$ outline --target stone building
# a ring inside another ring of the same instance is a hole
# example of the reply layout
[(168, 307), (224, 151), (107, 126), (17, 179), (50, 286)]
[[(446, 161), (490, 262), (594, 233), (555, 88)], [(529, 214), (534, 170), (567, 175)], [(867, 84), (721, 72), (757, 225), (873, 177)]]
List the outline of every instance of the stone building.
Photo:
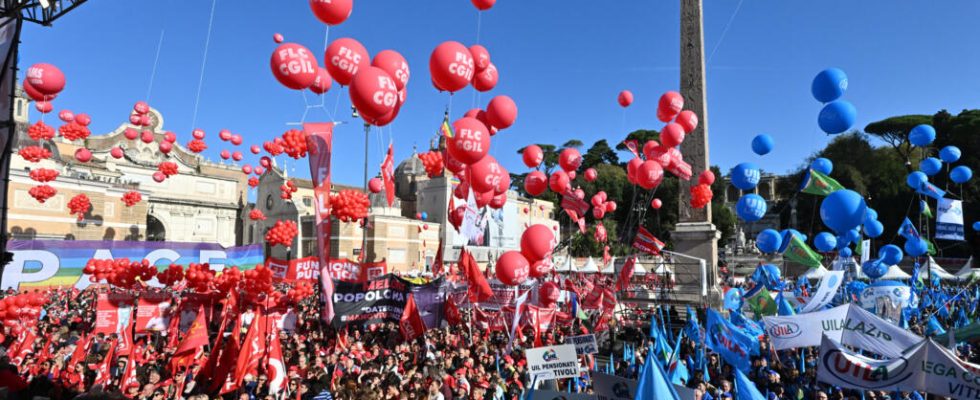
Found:
[[(147, 144), (139, 140), (128, 140), (123, 135), (124, 130), (132, 126), (127, 123), (106, 134), (89, 136), (83, 143), (93, 154), (91, 162), (81, 163), (74, 159), (75, 151), (84, 146), (81, 141), (71, 142), (59, 137), (43, 145), (54, 153), (51, 158), (38, 163), (29, 163), (16, 153), (21, 147), (38, 144), (27, 136), (29, 100), (21, 96), (16, 99), (15, 110), (18, 132), (13, 148), (8, 199), (9, 234), (14, 239), (105, 240), (144, 240), (218, 243), (225, 246), (236, 245), (241, 234), (239, 213), (246, 199), (246, 177), (236, 165), (209, 162), (176, 143), (168, 156), (159, 152), (157, 142), (161, 141), (165, 133), (163, 116), (156, 110), (151, 110), (152, 125), (148, 129), (154, 131), (156, 142)], [(33, 168), (47, 168), (56, 170), (61, 174), (50, 184), (58, 193), (42, 204), (27, 193), (36, 183), (28, 175)], [(69, 214), (67, 203), (74, 195), (85, 193), (92, 202), (92, 209), (80, 220)], [(152, 179), (159, 162), (174, 161), (180, 173), (159, 184)], [(129, 208), (120, 200), (127, 191), (139, 191), (143, 201)], [(110, 156), (109, 150), (117, 146), (124, 148), (124, 157), (118, 160)]]

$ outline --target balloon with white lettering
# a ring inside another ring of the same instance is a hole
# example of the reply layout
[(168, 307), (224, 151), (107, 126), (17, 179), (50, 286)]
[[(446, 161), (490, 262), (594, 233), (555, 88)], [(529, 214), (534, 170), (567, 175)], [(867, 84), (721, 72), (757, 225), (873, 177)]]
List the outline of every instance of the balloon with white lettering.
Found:
[(466, 87), (472, 81), (475, 70), (474, 59), (468, 48), (459, 42), (453, 41), (448, 41), (442, 43), (435, 48), (430, 57), (429, 68), (432, 79), (437, 89), (455, 92)]
[(486, 126), (481, 122), (474, 118), (464, 117), (454, 122), (453, 125), (454, 136), (448, 139), (448, 150), (450, 155), (455, 159), (467, 165), (471, 165), (479, 161), (488, 153), (490, 146), (490, 135)]
[(53, 96), (62, 91), (66, 83), (65, 75), (59, 68), (53, 65), (45, 63), (31, 65), (27, 70), (26, 79), (30, 84), (33, 89), (45, 96)]
[(562, 150), (559, 155), (559, 165), (563, 170), (567, 172), (574, 171), (578, 169), (582, 162), (582, 158), (580, 153), (577, 149), (569, 147)]
[(329, 91), (332, 86), (332, 78), (327, 70), (320, 66), (317, 70), (316, 76), (313, 83), (309, 87), (310, 91), (316, 94), (323, 94)]
[(310, 0), (309, 5), (316, 18), (322, 22), (329, 25), (338, 25), (348, 19), (352, 12), (353, 4), (353, 0)]
[(474, 64), (476, 71), (483, 71), (491, 65), (491, 61), (490, 56), (488, 50), (484, 46), (480, 45), (474, 45), (469, 47), (469, 50), (474, 59)]
[(499, 75), (496, 66), (491, 63), (488, 67), (476, 73), (473, 79), (473, 86), (477, 91), (486, 92), (493, 89), (497, 84), (499, 80)]
[(481, 193), (493, 190), (500, 184), (504, 172), (503, 168), (493, 156), (487, 155), (477, 162), (471, 165), (468, 176), (472, 189), (476, 192)]
[(316, 59), (310, 51), (304, 46), (294, 43), (285, 43), (277, 47), (273, 53), (270, 61), (273, 74), (280, 83), (288, 88), (297, 90), (304, 89), (311, 86), (317, 77), (317, 72), (318, 64)]
[(327, 48), (325, 52), (325, 66), (331, 77), (341, 85), (349, 85), (359, 70), (370, 65), (370, 57), (368, 52), (364, 46), (356, 40), (351, 38), (341, 38), (332, 42)]
[(380, 68), (389, 74), (394, 80), (398, 90), (404, 89), (408, 82), (410, 77), (410, 70), (406, 60), (401, 54), (393, 50), (384, 50), (375, 55), (371, 65), (375, 67)]
[(497, 261), (496, 268), (496, 275), (499, 280), (506, 285), (511, 286), (515, 286), (523, 282), (528, 278), (530, 271), (530, 264), (528, 259), (518, 251), (511, 250), (502, 254)]
[(366, 122), (373, 124), (380, 118), (393, 111), (398, 101), (398, 88), (391, 76), (381, 68), (368, 66), (357, 73), (351, 83), (349, 92), (352, 103)]

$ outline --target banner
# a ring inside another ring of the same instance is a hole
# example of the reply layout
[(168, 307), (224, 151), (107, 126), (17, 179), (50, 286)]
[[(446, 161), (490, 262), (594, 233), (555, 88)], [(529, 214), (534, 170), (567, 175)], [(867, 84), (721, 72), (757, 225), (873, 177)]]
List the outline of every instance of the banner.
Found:
[(876, 353), (888, 357), (898, 357), (905, 350), (920, 342), (922, 338), (896, 326), (853, 304), (846, 304), (828, 310), (790, 316), (762, 317), (774, 350), (781, 350), (820, 345), (822, 335), (826, 335), (835, 341), (851, 347)]
[(166, 293), (144, 292), (139, 297), (137, 307), (135, 333), (158, 332), (166, 330), (170, 324), (172, 300), (171, 295)]
[(451, 290), (451, 283), (446, 279), (441, 277), (429, 283), (424, 285), (411, 286), (411, 288), (418, 311), (427, 329), (436, 329), (441, 327), (444, 317), (445, 303)]
[(828, 271), (822, 279), (816, 292), (806, 304), (800, 309), (799, 313), (807, 313), (821, 309), (830, 303), (834, 298), (844, 279), (844, 271)]
[[(331, 221), (329, 216), (330, 212), (331, 169), (333, 122), (325, 123), (305, 123), (302, 128), (307, 135), (308, 158), (314, 194), (315, 228), (320, 266), (326, 265), (330, 255)], [(333, 282), (329, 279), (320, 279), (321, 318), (325, 321), (332, 321), (334, 314), (331, 299), (333, 292)]]
[(381, 277), (387, 273), (387, 265), (385, 261), (366, 263), (360, 263), (347, 259), (331, 259), (326, 269), (330, 276), (335, 280), (354, 282), (364, 282)]
[(566, 343), (574, 344), (578, 355), (586, 355), (598, 353), (598, 345), (594, 334), (587, 334), (589, 335), (571, 336), (566, 339)]
[(872, 311), (876, 309), (876, 299), (883, 297), (887, 297), (893, 303), (898, 304), (902, 307), (907, 307), (913, 304), (912, 292), (910, 286), (898, 281), (878, 281), (870, 284), (862, 291), (860, 296), (861, 308)]
[(938, 201), (938, 213), (936, 221), (936, 228), (935, 239), (954, 240), (963, 241), (964, 237), (963, 216), (962, 201), (943, 198)]
[(980, 366), (959, 360), (956, 356), (930, 339), (923, 340), (903, 354), (884, 360), (879, 360), (868, 358), (841, 347), (825, 336), (822, 340), (818, 367), (818, 380), (836, 386), (862, 390), (911, 391), (922, 391), (948, 398), (963, 399), (974, 399), (980, 397), (980, 383), (977, 378), (980, 373)]
[[(212, 243), (111, 241), (57, 240), (10, 240), (6, 249), (14, 254), (13, 259), (3, 270), (1, 290), (64, 287), (86, 288), (92, 283), (82, 270), (90, 259), (104, 259), (127, 258), (134, 260), (148, 259), (151, 264), (162, 269), (172, 263), (186, 266), (190, 263), (209, 263), (211, 269), (219, 271), (227, 267), (237, 266), (241, 269), (251, 269), (264, 261), (262, 244), (228, 248)], [(150, 281), (150, 285), (159, 286), (155, 279)]]
[(527, 362), (529, 375), (536, 378), (539, 381), (550, 379), (570, 378), (579, 376), (579, 371), (578, 360), (575, 346), (571, 344), (548, 346), (525, 349), (525, 354)]
[(529, 279), (522, 283), (516, 286), (509, 286), (494, 278), (487, 281), (494, 295), (485, 302), (480, 303), (481, 308), (493, 310), (498, 310), (506, 306), (511, 306), (515, 305), (516, 298), (521, 294), (530, 291), (528, 301), (534, 304), (538, 303), (537, 295), (539, 282), (534, 279)]
[(636, 387), (638, 383), (636, 380), (595, 372), (592, 374), (593, 382), (593, 388), (598, 400), (631, 400), (635, 398)]
[(640, 225), (632, 243), (632, 247), (639, 250), (652, 255), (659, 255), (665, 246), (666, 245), (643, 227)]
[(288, 261), (277, 258), (269, 257), (266, 261), (266, 267), (271, 270), (273, 279), (278, 282), (286, 281), (309, 280), (315, 280), (319, 278), (319, 256), (311, 256), (298, 259), (294, 259)]
[[(273, 272), (273, 278), (278, 281), (316, 280), (320, 277), (319, 256), (310, 256), (303, 258), (287, 261), (271, 257), (267, 259), (266, 264)], [(379, 277), (387, 273), (387, 265), (385, 261), (366, 263), (361, 263), (348, 259), (330, 259), (327, 269), (332, 279), (354, 282), (362, 282)]]
[(334, 315), (332, 325), (336, 328), (341, 328), (348, 324), (362, 325), (368, 325), (386, 322), (399, 322), (409, 294), (411, 290), (409, 283), (396, 276), (389, 274), (379, 278), (361, 283), (340, 281), (336, 282), (332, 299)]
[(595, 400), (596, 398), (594, 395), (581, 393), (571, 393), (559, 391), (536, 389), (530, 392), (529, 400)]
[(130, 326), (130, 319), (133, 318), (133, 303), (135, 299), (132, 295), (120, 293), (98, 293), (96, 303), (96, 319), (92, 334), (106, 334), (121, 333)]

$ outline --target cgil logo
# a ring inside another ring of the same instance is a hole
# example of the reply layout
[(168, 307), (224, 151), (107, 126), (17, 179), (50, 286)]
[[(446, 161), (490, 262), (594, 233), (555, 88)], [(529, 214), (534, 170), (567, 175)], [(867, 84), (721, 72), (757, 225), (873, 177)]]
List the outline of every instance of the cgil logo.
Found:
[(800, 335), (802, 331), (797, 323), (787, 322), (786, 323), (782, 323), (771, 326), (766, 332), (771, 336), (777, 338), (785, 339), (794, 338)]

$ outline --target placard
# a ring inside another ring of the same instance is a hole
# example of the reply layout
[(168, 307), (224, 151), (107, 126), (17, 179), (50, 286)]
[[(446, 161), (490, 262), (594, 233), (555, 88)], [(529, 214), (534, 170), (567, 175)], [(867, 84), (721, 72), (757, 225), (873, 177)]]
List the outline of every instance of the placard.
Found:
[(576, 349), (576, 353), (581, 356), (584, 355), (594, 354), (598, 353), (598, 345), (594, 334), (589, 334), (587, 335), (574, 336), (566, 338), (566, 343), (574, 344)]
[(564, 345), (548, 346), (526, 349), (525, 354), (528, 365), (528, 371), (531, 376), (536, 376), (538, 380), (567, 378), (578, 377), (579, 373), (578, 361), (575, 344), (566, 344)]

